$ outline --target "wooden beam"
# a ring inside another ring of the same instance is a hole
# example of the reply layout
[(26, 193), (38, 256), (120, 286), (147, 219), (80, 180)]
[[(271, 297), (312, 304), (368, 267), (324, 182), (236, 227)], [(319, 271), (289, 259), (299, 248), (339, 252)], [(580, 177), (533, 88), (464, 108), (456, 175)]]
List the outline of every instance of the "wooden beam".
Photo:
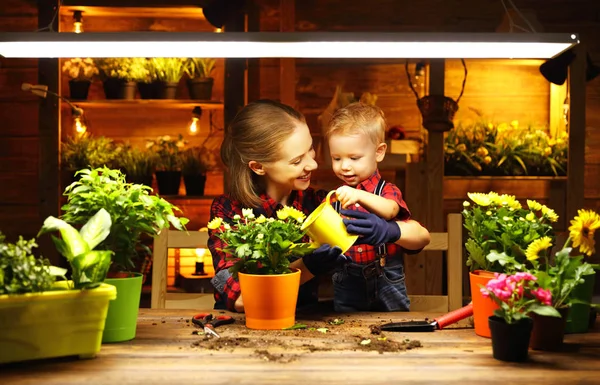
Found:
[(568, 155), (567, 176), (566, 215), (567, 223), (577, 214), (577, 210), (584, 207), (585, 163), (586, 110), (586, 50), (584, 45), (580, 44), (574, 47), (576, 56), (570, 67), (570, 74), (569, 78), (570, 84), (569, 132), (569, 144)]
[[(261, 98), (260, 67), (261, 59), (257, 58), (248, 59), (247, 82), (246, 88), (247, 90), (247, 102), (255, 101)], [(248, 5), (248, 13), (247, 22), (248, 32), (260, 32), (260, 7), (253, 2)]]
[[(40, 148), (39, 165), (39, 208), (40, 226), (48, 216), (58, 217), (59, 213), (60, 181), (60, 125), (59, 102), (54, 96), (48, 95), (39, 105), (39, 115), (38, 124)], [(61, 94), (59, 76), (59, 59), (38, 59), (38, 83), (47, 85), (48, 89)], [(54, 17), (59, 5), (59, 0), (39, 0), (38, 5), (38, 28), (43, 29), (51, 25), (53, 32), (47, 30), (39, 33), (58, 33), (58, 17)], [(41, 237), (39, 241), (40, 251), (52, 264), (58, 266), (67, 264), (59, 255), (50, 237)]]
[(117, 8), (128, 7), (140, 7), (144, 8), (157, 7), (165, 7), (170, 8), (182, 6), (186, 6), (203, 7), (210, 3), (210, 0), (63, 0), (62, 6), (67, 7), (81, 6), (82, 7), (113, 7)]
[[(280, 101), (285, 104), (296, 107), (296, 67), (294, 58), (280, 58)], [(295, 29), (295, 0), (280, 0), (280, 32), (293, 32)]]
[[(241, 108), (245, 105), (245, 81), (246, 59), (232, 59), (230, 58), (225, 60), (224, 96), (224, 125), (227, 127)], [(245, 32), (245, 14), (239, 12), (224, 25), (224, 33), (231, 32)]]

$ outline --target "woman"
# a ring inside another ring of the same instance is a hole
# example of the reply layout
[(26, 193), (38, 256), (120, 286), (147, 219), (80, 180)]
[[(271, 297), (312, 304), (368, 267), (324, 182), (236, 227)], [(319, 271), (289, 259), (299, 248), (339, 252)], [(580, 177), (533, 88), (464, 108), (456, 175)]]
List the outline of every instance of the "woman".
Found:
[[(242, 208), (253, 208), (256, 216), (276, 217), (276, 211), (284, 205), (292, 206), (308, 215), (319, 205), (326, 195), (327, 191), (316, 191), (309, 188), (311, 172), (317, 168), (311, 135), (303, 115), (290, 107), (274, 101), (263, 100), (248, 104), (237, 114), (225, 132), (221, 150), (221, 157), (226, 167), (225, 177), (229, 193), (218, 197), (212, 202), (210, 218), (220, 217), (226, 222), (232, 223), (234, 214), (242, 215)], [(424, 247), (429, 241), (429, 233), (415, 221), (389, 222), (372, 215), (356, 220), (356, 226), (348, 226), (348, 230), (363, 236), (362, 243), (379, 242), (397, 242), (401, 246), (414, 250)], [(347, 260), (340, 248), (323, 245), (312, 253), (292, 262), (291, 267), (301, 270), (301, 288), (298, 300), (298, 307), (317, 300), (317, 280), (310, 280), (316, 275), (327, 273)], [(232, 277), (228, 270), (234, 263), (220, 250), (223, 246), (222, 241), (210, 231), (208, 245), (212, 255), (216, 274), (212, 281), (215, 291), (215, 308), (243, 311), (243, 300), (240, 294), (239, 282)]]

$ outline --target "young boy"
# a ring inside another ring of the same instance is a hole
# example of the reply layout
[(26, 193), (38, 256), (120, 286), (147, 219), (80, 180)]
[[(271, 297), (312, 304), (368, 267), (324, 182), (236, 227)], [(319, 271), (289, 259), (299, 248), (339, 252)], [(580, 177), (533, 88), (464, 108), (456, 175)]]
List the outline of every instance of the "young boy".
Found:
[[(333, 171), (346, 184), (335, 191), (342, 208), (364, 212), (371, 212), (387, 220), (406, 221), (410, 219), (410, 213), (400, 191), (396, 186), (381, 179), (378, 169), (378, 163), (384, 159), (387, 146), (385, 142), (385, 117), (380, 108), (359, 102), (351, 104), (336, 111), (331, 119), (326, 135), (330, 149)], [(395, 243), (384, 243), (378, 246), (360, 244), (360, 239), (345, 254), (353, 260), (333, 274), (334, 292), (334, 306), (336, 311), (346, 312), (353, 311), (408, 311), (410, 304), (405, 288), (403, 262), (403, 248)]]

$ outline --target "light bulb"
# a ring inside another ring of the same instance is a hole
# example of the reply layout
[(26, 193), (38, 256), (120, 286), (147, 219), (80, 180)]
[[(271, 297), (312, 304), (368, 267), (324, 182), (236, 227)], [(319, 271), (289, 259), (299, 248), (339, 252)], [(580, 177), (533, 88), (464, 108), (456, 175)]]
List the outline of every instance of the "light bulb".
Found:
[(76, 33), (82, 33), (83, 31), (83, 26), (82, 11), (74, 11), (73, 16), (73, 32)]
[(76, 116), (75, 118), (74, 116), (73, 126), (74, 130), (78, 135), (82, 135), (87, 131), (87, 127), (81, 116)]
[(200, 130), (200, 122), (198, 117), (194, 116), (191, 120), (188, 127), (188, 133), (193, 136), (198, 134), (198, 133)]
[(213, 32), (218, 33), (222, 33), (222, 31), (223, 33), (222, 28), (215, 28), (215, 31)]

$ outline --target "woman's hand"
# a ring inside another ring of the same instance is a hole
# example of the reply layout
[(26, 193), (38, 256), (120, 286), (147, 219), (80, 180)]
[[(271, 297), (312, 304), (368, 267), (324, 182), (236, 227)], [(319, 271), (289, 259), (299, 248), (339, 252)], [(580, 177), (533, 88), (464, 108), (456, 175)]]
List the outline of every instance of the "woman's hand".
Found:
[(394, 221), (388, 221), (374, 214), (351, 210), (340, 210), (341, 214), (351, 218), (344, 218), (343, 221), (349, 233), (361, 236), (359, 242), (363, 244), (368, 244), (374, 246), (378, 246), (385, 243), (395, 243), (401, 236), (400, 226)]
[(234, 307), (236, 312), (243, 313), (244, 311), (244, 306), (243, 301), (241, 293), (240, 295), (235, 302)]

